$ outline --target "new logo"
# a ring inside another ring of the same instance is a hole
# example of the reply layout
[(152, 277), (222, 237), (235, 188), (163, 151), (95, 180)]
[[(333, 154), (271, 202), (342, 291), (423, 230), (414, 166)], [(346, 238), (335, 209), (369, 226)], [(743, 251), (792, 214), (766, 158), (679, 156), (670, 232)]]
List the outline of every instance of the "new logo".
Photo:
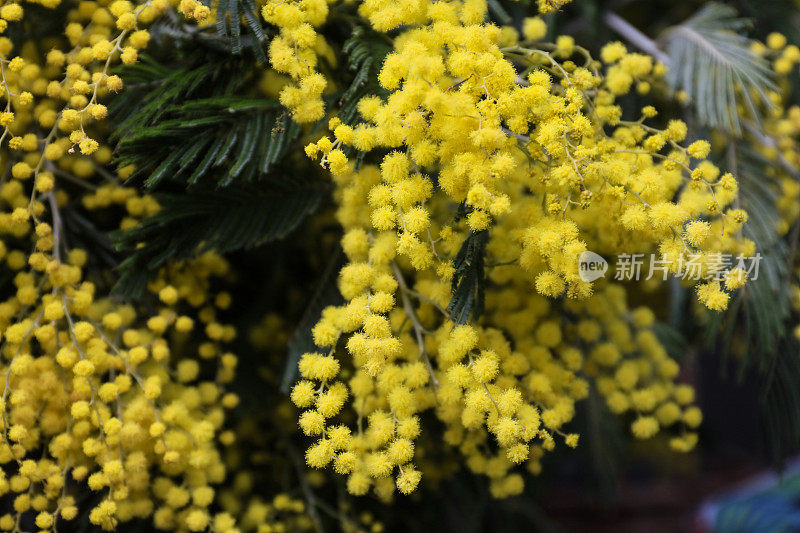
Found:
[(608, 269), (608, 263), (602, 256), (590, 251), (584, 251), (579, 258), (579, 276), (582, 281), (587, 282), (591, 282), (605, 276)]

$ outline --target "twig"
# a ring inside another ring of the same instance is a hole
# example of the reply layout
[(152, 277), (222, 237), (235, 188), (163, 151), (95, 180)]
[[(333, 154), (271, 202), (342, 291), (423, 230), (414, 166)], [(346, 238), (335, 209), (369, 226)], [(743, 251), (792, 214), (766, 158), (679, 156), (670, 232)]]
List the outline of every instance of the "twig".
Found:
[(434, 388), (438, 388), (439, 384), (438, 380), (435, 375), (432, 365), (425, 349), (423, 336), (425, 329), (421, 324), (414, 310), (411, 302), (407, 294), (408, 288), (402, 273), (394, 261), (392, 265), (395, 275), (401, 290), (400, 291), (404, 309), (407, 316), (412, 322), (419, 349), (419, 357), (423, 358), (425, 362), (433, 384)]
[(624, 37), (631, 43), (643, 51), (647, 53), (666, 65), (668, 65), (670, 60), (668, 55), (658, 47), (656, 43), (624, 19), (612, 12), (607, 11), (603, 13), (603, 20), (607, 26)]
[(415, 290), (407, 288), (403, 291), (409, 294), (424, 302), (428, 303), (437, 309), (445, 318), (450, 319), (450, 313), (438, 303), (434, 300)]
[(61, 216), (54, 193), (51, 191), (46, 194), (50, 205), (53, 225), (53, 252), (55, 260), (60, 263), (61, 261), (60, 241), (63, 228)]

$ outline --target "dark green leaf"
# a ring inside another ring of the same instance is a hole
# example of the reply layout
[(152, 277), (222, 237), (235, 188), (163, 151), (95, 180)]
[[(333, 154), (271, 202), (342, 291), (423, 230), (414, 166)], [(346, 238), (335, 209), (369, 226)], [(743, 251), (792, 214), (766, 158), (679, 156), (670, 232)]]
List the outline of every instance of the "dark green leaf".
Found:
[[(265, 64), (267, 60), (264, 50), (266, 34), (258, 13), (258, 6), (254, 0), (221, 0), (215, 5), (216, 11), (215, 29), (218, 35), (227, 40), (231, 53), (236, 55), (241, 54), (244, 48), (252, 49), (259, 63)], [(242, 17), (244, 17), (244, 24), (248, 32), (247, 38), (242, 37)]]
[(488, 230), (471, 233), (463, 243), (453, 263), (455, 270), (452, 281), (452, 289), (453, 295), (447, 307), (451, 320), (457, 324), (465, 324), (471, 315), (475, 321), (482, 315), (484, 306), (485, 270), (485, 250), (488, 239)]
[(390, 43), (386, 41), (384, 36), (360, 26), (354, 29), (353, 34), (344, 44), (342, 50), (348, 57), (348, 69), (355, 72), (354, 77), (345, 90), (338, 97), (339, 109), (339, 117), (343, 122), (351, 124), (358, 119), (357, 104), (360, 99), (368, 95), (386, 96), (387, 92), (380, 87), (377, 81), (377, 76), (385, 58), (391, 49)]
[(230, 96), (199, 99), (168, 106), (155, 120), (153, 124), (144, 124), (118, 133), (117, 162), (121, 165), (136, 165), (130, 179), (144, 181), (145, 186), (152, 189), (166, 179), (182, 181), (188, 184), (202, 183), (208, 174), (214, 174), (217, 185), (228, 186), (236, 180), (252, 181), (269, 171), (270, 167), (282, 158), (293, 141), (299, 137), (300, 129), (285, 116), (279, 103), (272, 100)]
[(776, 466), (781, 466), (784, 460), (800, 448), (800, 419), (797, 415), (800, 411), (800, 359), (798, 355), (800, 347), (795, 339), (788, 337), (781, 340), (781, 348), (769, 357), (769, 370), (763, 374), (760, 386), (761, 394), (759, 405), (760, 418), (768, 456)]
[(512, 18), (498, 0), (488, 0), (487, 4), (490, 13), (496, 21), (503, 25), (507, 25), (513, 22)]
[(185, 259), (212, 249), (221, 253), (254, 247), (271, 240), (285, 237), (309, 214), (315, 210), (324, 191), (321, 184), (309, 178), (281, 179), (281, 185), (274, 182), (261, 183), (259, 187), (241, 185), (235, 189), (211, 190), (194, 190), (178, 195), (159, 195), (161, 211), (130, 230), (115, 232), (113, 236), (116, 249), (128, 252), (128, 256), (120, 266), (121, 276), (116, 291), (132, 297), (142, 293), (150, 276), (165, 264), (168, 259)]

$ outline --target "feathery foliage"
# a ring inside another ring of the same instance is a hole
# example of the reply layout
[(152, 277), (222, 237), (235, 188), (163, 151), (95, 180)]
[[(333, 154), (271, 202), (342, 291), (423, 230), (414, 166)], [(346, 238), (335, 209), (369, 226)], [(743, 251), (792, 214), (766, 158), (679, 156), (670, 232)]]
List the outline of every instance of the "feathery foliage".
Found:
[[(116, 290), (128, 296), (136, 296), (142, 292), (150, 275), (156, 272), (169, 259), (185, 259), (208, 250), (224, 253), (257, 246), (268, 241), (285, 237), (309, 214), (315, 210), (324, 189), (307, 176), (292, 177), (287, 175), (282, 178), (281, 183), (272, 182), (260, 187), (240, 185), (236, 188), (221, 190), (202, 189), (183, 194), (165, 194), (158, 197), (162, 209), (158, 214), (145, 220), (142, 224), (128, 231), (113, 234), (116, 248), (129, 254), (120, 266), (122, 273)], [(146, 243), (141, 248), (138, 243)]]
[(796, 339), (787, 336), (781, 339), (779, 349), (769, 357), (769, 369), (764, 374), (760, 385), (761, 395), (759, 399), (759, 418), (762, 428), (762, 433), (767, 455), (776, 467), (782, 467), (784, 460), (800, 448), (800, 419), (796, 416), (800, 409), (800, 359), (798, 355), (800, 347)]
[(730, 145), (730, 160), (739, 178), (741, 205), (749, 214), (749, 221), (744, 227), (744, 234), (756, 243), (758, 252), (761, 256), (758, 277), (750, 280), (743, 290), (734, 296), (727, 312), (713, 315), (707, 329), (709, 345), (713, 345), (722, 355), (728, 355), (736, 344), (748, 346), (738, 363), (738, 376), (740, 380), (750, 371), (757, 373), (760, 394), (759, 405), (759, 417), (766, 456), (779, 467), (786, 457), (800, 448), (800, 420), (796, 415), (800, 410), (800, 361), (797, 357), (800, 349), (790, 333), (792, 315), (790, 293), (787, 289), (792, 283), (792, 267), (794, 259), (792, 249), (776, 230), (780, 218), (774, 207), (779, 197), (779, 183), (770, 170), (773, 163), (744, 142), (740, 141)]
[(451, 288), (453, 295), (447, 307), (451, 320), (456, 324), (465, 324), (471, 315), (475, 321), (482, 315), (484, 306), (485, 272), (485, 249), (489, 239), (488, 231), (482, 230), (470, 234), (461, 246), (453, 262), (455, 270), (452, 280)]
[(706, 125), (740, 134), (742, 127), (737, 104), (743, 104), (752, 120), (759, 121), (759, 105), (770, 105), (767, 92), (775, 89), (768, 63), (750, 50), (751, 40), (741, 33), (750, 23), (747, 19), (738, 18), (735, 9), (725, 5), (711, 2), (682, 24), (671, 27), (660, 37), (660, 43), (667, 51), (670, 58), (668, 81), (674, 89), (683, 89), (693, 101), (698, 119)]
[(167, 178), (193, 185), (211, 179), (220, 186), (227, 186), (237, 179), (251, 181), (269, 172), (271, 167), (283, 157), (292, 142), (299, 136), (300, 128), (287, 117), (277, 101), (240, 94), (250, 77), (252, 64), (244, 60), (234, 60), (226, 64), (205, 62), (198, 66), (192, 61), (177, 69), (150, 60), (126, 69), (124, 74), (133, 80), (133, 87), (117, 100), (110, 112), (121, 119), (113, 138), (118, 141), (117, 162), (120, 166), (135, 165), (131, 179), (143, 179), (146, 186), (151, 189)]
[[(300, 127), (287, 116), (277, 101), (253, 95), (251, 88), (256, 66), (251, 56), (236, 56), (197, 46), (175, 61), (159, 62), (151, 58), (123, 70), (123, 75), (131, 81), (128, 90), (118, 98), (110, 111), (118, 121), (112, 137), (117, 141), (116, 161), (119, 166), (134, 165), (129, 180), (151, 190), (170, 190), (158, 196), (162, 210), (132, 230), (114, 233), (115, 247), (128, 253), (127, 259), (120, 264), (121, 278), (115, 290), (130, 297), (140, 294), (149, 278), (171, 257), (186, 258), (209, 249), (225, 252), (251, 247), (285, 236), (316, 208), (325, 190), (313, 174), (277, 168), (300, 135)], [(188, 190), (181, 194), (174, 194), (175, 187)]]
[[(258, 8), (254, 0), (217, 0), (214, 4), (216, 11), (216, 30), (218, 35), (227, 39), (232, 53), (240, 54), (245, 47), (252, 49), (257, 58), (259, 63), (266, 63), (267, 59), (264, 50), (264, 43), (266, 39), (266, 33), (261, 23), (258, 13)], [(241, 19), (244, 18), (245, 26), (249, 32), (243, 39)], [(209, 8), (212, 2), (208, 0)]]
[(792, 275), (790, 249), (775, 229), (779, 222), (779, 216), (774, 208), (779, 194), (779, 185), (768, 169), (774, 164), (743, 142), (737, 142), (730, 147), (736, 168), (728, 169), (738, 174), (742, 206), (748, 213), (749, 219), (743, 230), (746, 237), (754, 241), (761, 257), (757, 279), (753, 279), (735, 296), (727, 313), (714, 315), (709, 331), (709, 340), (723, 348), (723, 352), (728, 352), (737, 334), (743, 335), (750, 348), (742, 364), (742, 371), (750, 362), (756, 362), (764, 371), (766, 359), (761, 356), (775, 352), (778, 340), (786, 335), (786, 322), (790, 315), (790, 296), (786, 288), (790, 283)]
[(146, 176), (144, 183), (147, 188), (153, 188), (166, 178), (179, 179), (192, 186), (212, 174), (217, 184), (224, 187), (239, 179), (249, 182), (270, 171), (271, 166), (281, 159), (290, 144), (300, 134), (300, 128), (286, 116), (277, 101), (232, 96), (195, 100), (172, 106), (165, 113), (169, 118), (151, 126), (146, 126), (126, 135), (119, 143), (119, 164), (124, 165), (133, 164), (136, 168), (132, 177)]
[(363, 97), (369, 95), (376, 95), (384, 97), (388, 94), (377, 82), (377, 76), (385, 57), (391, 49), (391, 45), (378, 34), (361, 26), (354, 27), (352, 36), (343, 45), (342, 50), (347, 56), (348, 70), (355, 72), (351, 82), (339, 97), (339, 118), (345, 123), (350, 124), (355, 122), (358, 117), (357, 103)]

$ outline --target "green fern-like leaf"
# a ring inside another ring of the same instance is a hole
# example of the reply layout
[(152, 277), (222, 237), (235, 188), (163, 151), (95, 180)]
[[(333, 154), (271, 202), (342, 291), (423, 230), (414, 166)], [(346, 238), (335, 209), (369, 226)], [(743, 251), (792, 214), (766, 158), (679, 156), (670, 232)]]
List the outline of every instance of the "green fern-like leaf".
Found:
[(750, 51), (751, 40), (740, 33), (750, 24), (747, 19), (738, 18), (735, 10), (729, 6), (710, 2), (691, 18), (683, 23), (667, 30), (660, 39), (661, 46), (665, 48), (669, 56), (669, 66), (668, 81), (674, 89), (682, 89), (691, 97), (700, 121), (709, 126), (740, 134), (742, 127), (737, 105), (742, 103), (752, 120), (758, 122), (762, 107), (771, 105), (767, 93), (776, 88), (769, 67), (764, 59)]
[(800, 359), (797, 355), (800, 351), (800, 346), (796, 340), (789, 337), (782, 339), (780, 349), (770, 356), (768, 361), (769, 367), (762, 375), (760, 387), (761, 395), (759, 403), (760, 418), (767, 454), (775, 465), (780, 467), (784, 459), (800, 449), (800, 419), (797, 415), (800, 411)]
[[(115, 247), (127, 256), (120, 265), (121, 277), (116, 290), (129, 296), (140, 295), (149, 278), (170, 259), (182, 259), (213, 249), (223, 253), (255, 246), (285, 236), (316, 207), (325, 190), (314, 173), (297, 170), (289, 173), (283, 160), (301, 133), (300, 127), (287, 116), (277, 101), (258, 97), (251, 80), (257, 68), (252, 56), (232, 56), (229, 52), (195, 47), (178, 54), (169, 53), (161, 62), (147, 58), (139, 64), (124, 68), (123, 75), (129, 82), (125, 93), (115, 100), (110, 112), (113, 116), (116, 163), (121, 167), (131, 165), (135, 168), (128, 182), (142, 185), (156, 194), (162, 210), (131, 230), (113, 234)], [(183, 195), (173, 193), (185, 189)]]
[(447, 307), (451, 320), (457, 324), (465, 324), (471, 315), (475, 321), (482, 315), (484, 307), (485, 271), (485, 250), (489, 235), (487, 230), (471, 233), (463, 243), (453, 262), (455, 270), (452, 281), (452, 289), (453, 295)]
[[(125, 68), (123, 74), (131, 86), (115, 100), (110, 112), (116, 126), (111, 139), (117, 143), (116, 162), (119, 166), (133, 165), (135, 169), (130, 178), (152, 189), (167, 179), (190, 185), (199, 184), (227, 186), (237, 181), (251, 182), (266, 174), (284, 157), (291, 145), (300, 135), (301, 128), (289, 118), (278, 101), (246, 96), (254, 65), (243, 58), (237, 59), (207, 52), (190, 57), (177, 67), (147, 58), (140, 64)], [(227, 57), (226, 62), (210, 61), (208, 54), (217, 59)]]
[(239, 97), (217, 97), (173, 105), (164, 115), (171, 117), (151, 126), (141, 127), (126, 134), (118, 143), (118, 165), (136, 165), (131, 178), (143, 177), (145, 186), (151, 189), (167, 178), (182, 181), (191, 185), (207, 179), (212, 172), (218, 186), (226, 186), (237, 180), (252, 181), (260, 175), (268, 173), (273, 165), (283, 157), (291, 141), (299, 136), (300, 128), (285, 115), (279, 103), (271, 100)]
[[(216, 8), (216, 16), (215, 27), (218, 35), (227, 40), (231, 53), (236, 55), (241, 54), (244, 48), (251, 48), (259, 63), (265, 64), (267, 60), (264, 50), (266, 38), (266, 32), (260, 21), (257, 4), (252, 0), (206, 0), (206, 5)], [(242, 36), (242, 27), (243, 23), (248, 32), (247, 36)]]
[(797, 317), (792, 311), (788, 288), (792, 281), (793, 252), (786, 241), (777, 231), (780, 218), (775, 206), (780, 194), (779, 172), (775, 172), (776, 164), (757, 152), (747, 142), (739, 141), (729, 145), (729, 169), (737, 174), (739, 181), (741, 206), (748, 212), (749, 218), (743, 229), (744, 235), (755, 243), (761, 256), (758, 278), (750, 281), (733, 296), (727, 312), (715, 314), (707, 330), (709, 343), (722, 355), (728, 355), (735, 344), (747, 346), (742, 358), (737, 361), (739, 380), (749, 373), (756, 375), (759, 383), (759, 418), (766, 454), (777, 467), (786, 457), (800, 449), (800, 393), (800, 359), (796, 356), (800, 348), (789, 332), (790, 324), (797, 324)]
[(109, 114), (115, 126), (110, 139), (117, 142), (144, 127), (154, 125), (179, 105), (193, 100), (236, 95), (244, 91), (253, 69), (252, 61), (233, 57), (227, 54), (196, 47), (178, 59), (171, 59), (161, 62), (145, 54), (137, 64), (120, 67), (117, 71), (126, 81), (126, 90), (112, 100), (109, 109)]
[(758, 278), (750, 281), (734, 295), (728, 311), (714, 316), (708, 329), (709, 342), (717, 345), (724, 354), (729, 351), (737, 335), (742, 335), (749, 348), (740, 368), (742, 372), (753, 361), (757, 362), (763, 371), (766, 359), (763, 355), (775, 353), (778, 341), (786, 335), (786, 324), (791, 311), (788, 288), (792, 276), (790, 250), (777, 231), (779, 216), (774, 207), (779, 193), (778, 180), (768, 171), (774, 164), (742, 142), (737, 142), (730, 147), (735, 153), (736, 168), (728, 169), (738, 174), (741, 206), (748, 212), (749, 219), (743, 230), (744, 236), (756, 243), (757, 251), (761, 255)]
[(503, 25), (508, 25), (512, 23), (513, 19), (499, 1), (500, 0), (488, 0), (487, 5), (489, 12), (494, 20), (498, 22)]
[(381, 35), (359, 26), (353, 30), (353, 35), (343, 44), (343, 51), (347, 56), (348, 69), (355, 72), (353, 79), (339, 97), (339, 117), (343, 122), (351, 124), (358, 118), (357, 103), (363, 97), (371, 94), (384, 97), (388, 94), (377, 82), (377, 75), (386, 56), (391, 49), (390, 45)]
[(112, 235), (117, 249), (129, 253), (120, 266), (121, 274), (116, 291), (132, 298), (142, 294), (148, 279), (170, 259), (182, 260), (210, 250), (222, 253), (255, 247), (268, 241), (285, 237), (308, 215), (315, 210), (325, 190), (321, 184), (308, 177), (281, 176), (280, 181), (261, 183), (258, 187), (241, 185), (235, 188), (219, 190), (201, 189), (180, 194), (158, 195), (161, 211), (130, 230), (117, 232)]

